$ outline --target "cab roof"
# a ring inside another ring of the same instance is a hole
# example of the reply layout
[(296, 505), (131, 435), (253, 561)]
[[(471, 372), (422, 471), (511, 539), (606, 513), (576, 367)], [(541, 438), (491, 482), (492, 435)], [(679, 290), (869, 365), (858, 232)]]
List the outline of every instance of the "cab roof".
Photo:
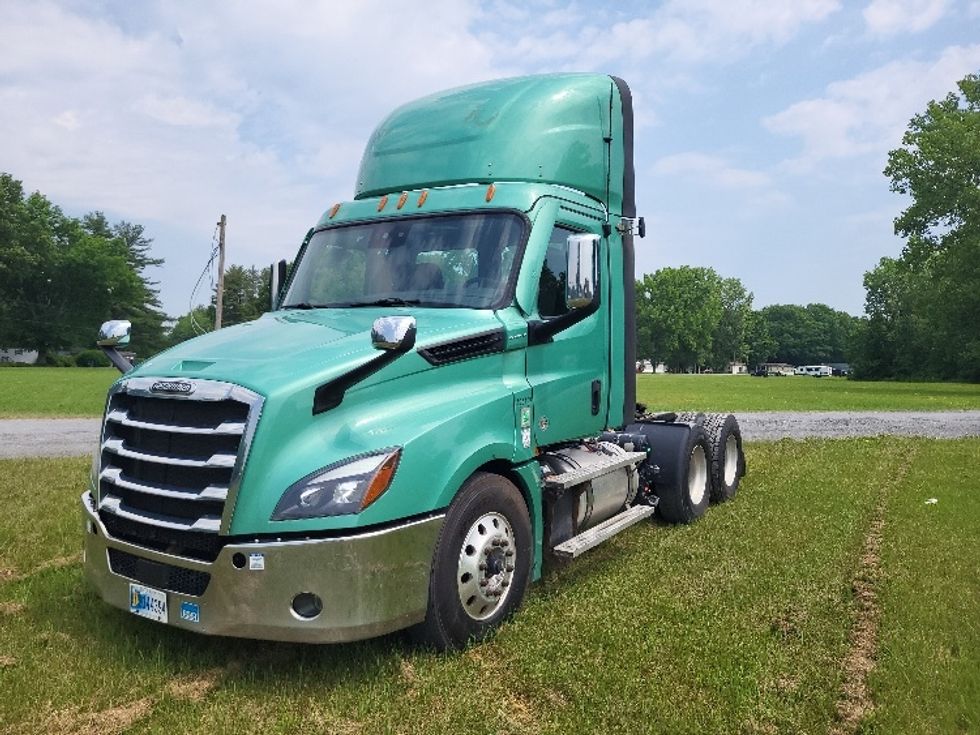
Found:
[(362, 199), (400, 191), (467, 183), (519, 182), (548, 183), (571, 187), (605, 204), (611, 212), (633, 217), (632, 106), (628, 87), (620, 79), (598, 74), (554, 74), (498, 80), (445, 91), (411, 102), (395, 110), (379, 125), (370, 138), (362, 157), (354, 199)]

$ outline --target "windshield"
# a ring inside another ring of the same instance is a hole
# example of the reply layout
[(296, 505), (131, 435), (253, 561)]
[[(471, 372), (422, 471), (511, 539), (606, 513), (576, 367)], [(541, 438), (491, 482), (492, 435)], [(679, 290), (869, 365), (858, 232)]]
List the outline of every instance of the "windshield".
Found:
[(499, 308), (509, 300), (516, 255), (522, 246), (526, 231), (526, 221), (518, 213), (491, 213), (407, 218), (324, 229), (314, 234), (299, 263), (281, 308), (308, 308), (380, 305), (416, 305), (438, 307)]

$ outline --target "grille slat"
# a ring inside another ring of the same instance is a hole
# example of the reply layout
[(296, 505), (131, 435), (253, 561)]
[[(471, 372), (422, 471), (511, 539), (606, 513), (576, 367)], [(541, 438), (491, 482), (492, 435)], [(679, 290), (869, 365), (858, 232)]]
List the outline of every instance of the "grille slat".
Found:
[(186, 426), (137, 420), (129, 418), (129, 413), (125, 410), (118, 409), (110, 412), (106, 417), (107, 421), (134, 428), (161, 431), (169, 433), (179, 433), (201, 435), (221, 434), (234, 435), (241, 435), (245, 429), (245, 423), (236, 421), (226, 421), (219, 425), (214, 427)]
[(179, 397), (152, 394), (154, 379), (134, 378), (123, 383), (111, 397), (105, 417), (99, 479), (99, 513), (110, 535), (136, 545), (213, 562), (224, 543), (218, 535), (229, 497), (233, 495), (246, 449), (246, 435), (255, 423), (262, 401), (260, 397), (237, 386), (211, 381), (190, 381), (193, 390)]

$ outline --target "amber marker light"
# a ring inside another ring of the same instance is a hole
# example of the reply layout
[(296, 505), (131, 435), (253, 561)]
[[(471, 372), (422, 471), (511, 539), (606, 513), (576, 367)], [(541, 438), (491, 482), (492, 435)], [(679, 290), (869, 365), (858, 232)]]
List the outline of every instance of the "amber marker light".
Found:
[(398, 200), (396, 208), (400, 210), (404, 206), (408, 199), (408, 192), (406, 191), (401, 194)]
[(496, 189), (495, 190), (495, 186), (492, 182), (488, 187), (486, 194), (486, 202), (490, 202), (494, 197)]
[(420, 207), (424, 204), (428, 197), (428, 190), (424, 188), (420, 194), (418, 199), (417, 206)]
[(399, 449), (390, 454), (380, 467), (376, 470), (364, 495), (361, 502), (361, 510), (365, 509), (381, 496), (388, 488), (391, 483), (399, 462), (401, 450)]
[(385, 207), (388, 201), (388, 195), (383, 195), (379, 201), (377, 208), (377, 211), (382, 211)]
[(335, 203), (329, 211), (328, 218), (333, 219), (338, 213), (341, 207), (341, 203)]

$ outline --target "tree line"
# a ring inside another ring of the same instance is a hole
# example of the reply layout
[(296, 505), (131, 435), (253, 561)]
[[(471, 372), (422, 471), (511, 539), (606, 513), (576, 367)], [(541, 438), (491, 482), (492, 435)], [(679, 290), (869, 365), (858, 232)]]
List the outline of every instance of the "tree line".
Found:
[(705, 370), (726, 371), (731, 363), (740, 362), (753, 366), (766, 362), (783, 362), (795, 365), (848, 362), (860, 322), (858, 318), (823, 304), (795, 305), (772, 305), (753, 310), (753, 296), (737, 278), (722, 278), (713, 268), (683, 266), (675, 268), (663, 268), (636, 281), (637, 329), (637, 356), (664, 364), (673, 372), (692, 372)]

